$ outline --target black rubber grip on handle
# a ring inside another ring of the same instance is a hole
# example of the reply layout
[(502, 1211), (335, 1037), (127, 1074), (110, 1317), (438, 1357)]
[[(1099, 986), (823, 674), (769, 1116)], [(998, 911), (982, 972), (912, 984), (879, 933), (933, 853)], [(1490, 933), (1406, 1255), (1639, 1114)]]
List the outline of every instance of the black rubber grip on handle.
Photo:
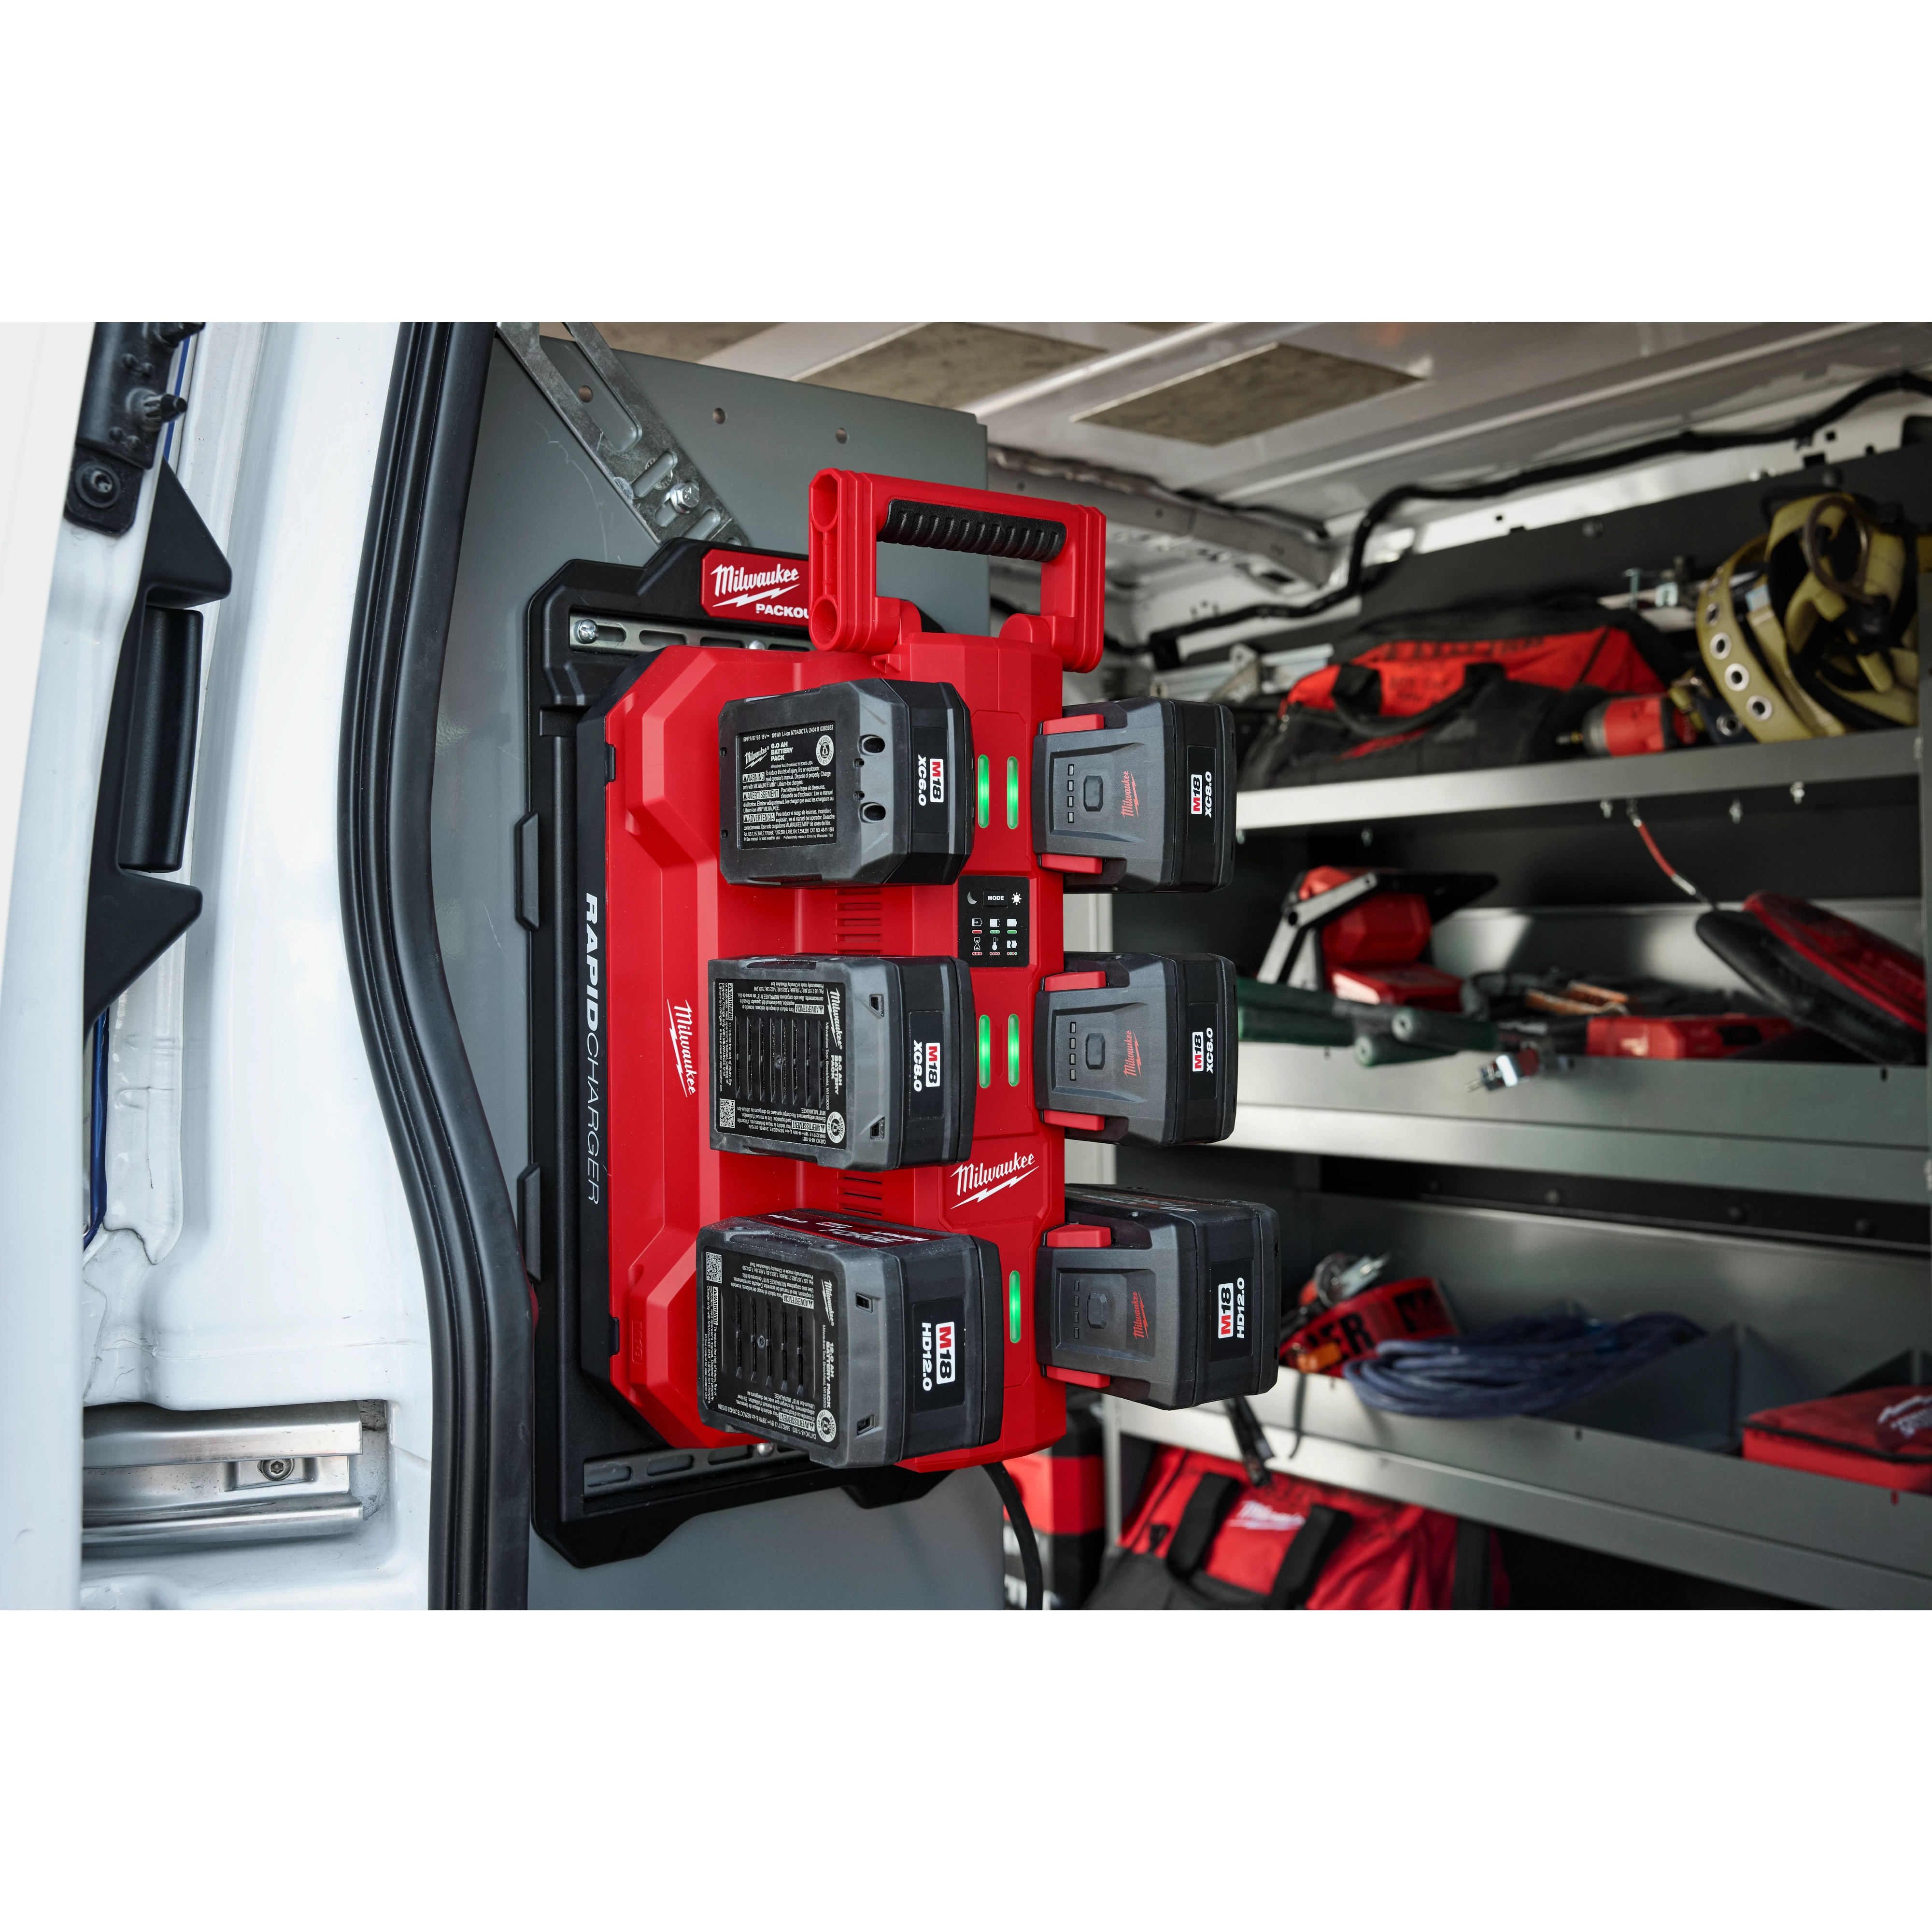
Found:
[(902, 500), (891, 500), (878, 536), (880, 542), (1046, 563), (1056, 560), (1066, 541), (1066, 526), (1056, 520), (1029, 518)]

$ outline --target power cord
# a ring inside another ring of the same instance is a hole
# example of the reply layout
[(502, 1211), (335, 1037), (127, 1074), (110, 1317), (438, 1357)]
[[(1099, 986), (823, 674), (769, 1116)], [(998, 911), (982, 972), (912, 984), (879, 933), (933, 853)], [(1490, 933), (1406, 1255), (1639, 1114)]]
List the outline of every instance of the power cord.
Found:
[(1287, 620), (1310, 618), (1360, 595), (1365, 587), (1366, 550), (1372, 534), (1399, 506), (1412, 502), (1477, 502), (1670, 456), (1808, 440), (1876, 396), (1898, 391), (1932, 397), (1932, 382), (1907, 370), (1874, 378), (1813, 416), (1761, 430), (1714, 432), (1687, 429), (1638, 444), (1521, 470), (1483, 482), (1447, 487), (1408, 482), (1391, 488), (1372, 502), (1352, 535), (1347, 572), (1341, 584), (1301, 604), (1268, 606), (1199, 620), (1155, 634), (1152, 644), (1174, 640), (1196, 630), (1231, 624), (1237, 617), (1268, 616)]
[(1036, 1611), (1043, 1608), (1043, 1572), (1036, 1538), (1016, 1484), (1003, 1462), (995, 1462), (982, 1466), (1000, 1498), (1018, 1545), (1026, 1591), (1025, 1609)]
[(1638, 832), (1652, 857), (1672, 882), (1688, 896), (1700, 900), (1715, 910), (1717, 903), (1675, 868), (1662, 852), (1655, 839), (1637, 811), (1634, 801), (1626, 801), (1627, 819)]

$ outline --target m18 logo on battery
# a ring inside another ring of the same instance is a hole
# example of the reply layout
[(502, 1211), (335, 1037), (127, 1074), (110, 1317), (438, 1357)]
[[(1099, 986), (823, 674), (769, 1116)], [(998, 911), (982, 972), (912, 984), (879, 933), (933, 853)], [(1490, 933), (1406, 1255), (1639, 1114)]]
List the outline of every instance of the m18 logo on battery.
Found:
[(944, 758), (921, 755), (918, 760), (918, 804), (936, 806), (944, 804), (946, 795), (946, 773)]
[(914, 1042), (912, 1059), (912, 1090), (916, 1093), (938, 1090), (941, 1084), (941, 1043), (938, 1040), (928, 1042)]
[(1190, 808), (1191, 815), (1211, 817), (1213, 813), (1212, 780), (1210, 773), (1196, 772), (1190, 774)]
[(956, 1367), (956, 1324), (950, 1321), (942, 1321), (936, 1324), (934, 1336), (934, 1382), (942, 1385), (955, 1382)]
[(1234, 1282), (1228, 1282), (1219, 1284), (1217, 1290), (1217, 1340), (1230, 1340), (1235, 1337), (1235, 1304)]
[(1195, 1030), (1192, 1034), (1191, 1070), (1194, 1074), (1211, 1073), (1214, 1068), (1214, 1029)]

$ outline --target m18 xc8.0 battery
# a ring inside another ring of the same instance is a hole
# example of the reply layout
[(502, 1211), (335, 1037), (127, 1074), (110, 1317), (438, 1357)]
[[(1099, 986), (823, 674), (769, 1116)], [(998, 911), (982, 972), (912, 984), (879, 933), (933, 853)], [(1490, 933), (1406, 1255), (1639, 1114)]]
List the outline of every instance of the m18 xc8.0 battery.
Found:
[(1234, 742), (1231, 712), (1224, 706), (1148, 697), (1078, 706), (1043, 724), (1033, 742), (1034, 844), (1044, 865), (1063, 874), (1068, 891), (1207, 891), (1228, 884), (1233, 875)]
[(973, 847), (971, 714), (950, 684), (868, 679), (731, 701), (718, 711), (720, 872), (730, 883), (809, 885), (950, 884), (964, 868)]
[(808, 1159), (824, 1167), (879, 1171), (964, 1160), (973, 1142), (974, 1081), (968, 1070), (973, 1010), (969, 969), (948, 956), (781, 956), (710, 962), (711, 1147), (716, 1150)]
[(706, 1424), (803, 1449), (814, 1461), (838, 1468), (880, 1467), (917, 1456), (977, 1447), (999, 1437), (1003, 1406), (1002, 1302), (998, 1251), (992, 1242), (962, 1233), (940, 1233), (814, 1210), (787, 1210), (706, 1226), (698, 1235), (699, 1404)]
[(1232, 962), (1218, 955), (1066, 954), (1064, 972), (1042, 980), (1036, 1003), (1034, 1075), (1036, 1104), (1046, 1122), (1078, 1137), (1160, 1147), (1223, 1139), (1232, 1131), (1237, 1093), (1235, 977)]
[(1114, 1393), (1158, 1408), (1177, 1408), (1268, 1390), (1276, 1381), (1280, 1297), (1280, 1228), (1275, 1210), (1259, 1203), (1148, 1196), (1118, 1189), (1067, 1190), (1067, 1226), (1050, 1231), (1037, 1258), (1035, 1341), (1042, 1366), (1107, 1378)]

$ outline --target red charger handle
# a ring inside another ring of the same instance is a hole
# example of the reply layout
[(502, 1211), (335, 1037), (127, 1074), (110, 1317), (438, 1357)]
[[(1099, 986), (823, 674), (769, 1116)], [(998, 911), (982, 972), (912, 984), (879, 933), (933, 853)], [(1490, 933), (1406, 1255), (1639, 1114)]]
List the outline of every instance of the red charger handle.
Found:
[(877, 594), (876, 548), (880, 542), (1038, 562), (1042, 565), (1040, 614), (1016, 614), (1002, 626), (1001, 638), (1052, 649), (1070, 670), (1089, 670), (1100, 662), (1102, 646), (1106, 528), (1104, 515), (1091, 507), (859, 472), (826, 470), (811, 484), (808, 592), (811, 638), (817, 649), (880, 655), (920, 633), (920, 616), (910, 603)]

